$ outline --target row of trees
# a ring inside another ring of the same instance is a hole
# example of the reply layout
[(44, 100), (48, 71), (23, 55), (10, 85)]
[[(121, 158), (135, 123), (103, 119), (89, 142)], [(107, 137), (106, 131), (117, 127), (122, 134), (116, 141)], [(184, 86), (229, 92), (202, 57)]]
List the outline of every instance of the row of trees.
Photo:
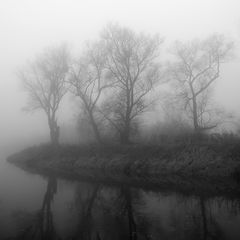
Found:
[(106, 123), (118, 133), (120, 141), (125, 144), (129, 143), (132, 132), (141, 115), (152, 103), (151, 92), (163, 83), (170, 82), (176, 99), (181, 102), (184, 110), (192, 120), (194, 131), (199, 132), (215, 127), (216, 123), (210, 123), (211, 111), (208, 104), (211, 93), (211, 87), (220, 75), (220, 66), (227, 60), (232, 48), (232, 43), (225, 40), (223, 36), (215, 35), (203, 41), (194, 41), (186, 43), (176, 43), (173, 52), (174, 58), (163, 67), (160, 60), (160, 50), (163, 40), (157, 36), (136, 33), (130, 29), (115, 25), (109, 25), (103, 30), (99, 40), (87, 45), (79, 58), (73, 60), (66, 46), (62, 46), (49, 49), (36, 59), (28, 68), (21, 71), (19, 75), (29, 96), (28, 110), (42, 109), (47, 116), (52, 145), (58, 145), (59, 137), (59, 127), (57, 121), (57, 112), (65, 94), (70, 92), (80, 99), (82, 104), (82, 109), (87, 115), (97, 141), (102, 143), (102, 135), (99, 118)]

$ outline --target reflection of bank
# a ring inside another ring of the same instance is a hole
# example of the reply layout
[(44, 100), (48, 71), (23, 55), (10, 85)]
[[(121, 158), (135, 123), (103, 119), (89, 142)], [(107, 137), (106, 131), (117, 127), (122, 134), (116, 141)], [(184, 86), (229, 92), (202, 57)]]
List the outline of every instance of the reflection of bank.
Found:
[[(150, 240), (154, 239), (189, 240), (202, 240), (225, 239), (224, 227), (219, 218), (215, 215), (215, 211), (219, 213), (219, 205), (215, 204), (216, 200), (212, 201), (205, 196), (196, 196), (192, 199), (179, 197), (180, 199), (174, 195), (167, 195), (151, 193), (149, 194), (142, 190), (131, 188), (125, 185), (117, 187), (108, 187), (98, 184), (77, 182), (74, 186), (75, 191), (74, 200), (70, 194), (70, 199), (74, 201), (67, 210), (71, 218), (64, 223), (70, 226), (65, 239), (61, 234), (62, 239), (81, 240), (106, 240), (110, 239), (119, 240), (125, 239), (132, 240)], [(60, 239), (54, 225), (60, 219), (53, 219), (52, 205), (57, 189), (57, 180), (51, 176), (48, 180), (40, 208), (36, 215), (34, 212), (34, 220), (23, 230), (19, 236), (13, 239), (22, 239), (45, 240), (43, 239), (55, 240)]]
[(132, 196), (131, 192), (129, 188), (123, 187), (122, 190), (123, 196), (125, 199), (125, 207), (127, 214), (129, 230), (129, 239), (132, 240), (137, 240), (137, 228), (134, 217), (133, 211)]
[(56, 194), (57, 190), (57, 179), (53, 177), (49, 177), (47, 185), (47, 189), (44, 196), (42, 206), (40, 210), (37, 213), (35, 220), (32, 221), (30, 225), (26, 226), (16, 237), (10, 239), (15, 240), (60, 240), (56, 233), (53, 222), (53, 217), (51, 207), (54, 195)]
[(218, 222), (219, 218), (218, 220), (214, 214), (214, 206), (209, 199), (202, 195), (201, 195), (196, 198), (196, 203), (195, 208), (194, 208), (188, 213), (190, 214), (188, 219), (190, 220), (189, 225), (185, 225), (185, 228), (183, 229), (182, 230), (184, 234), (184, 239), (205, 240), (224, 240), (228, 239), (225, 234), (222, 228)]
[(76, 192), (76, 196), (75, 201), (77, 210), (78, 218), (78, 223), (76, 231), (72, 239), (90, 240), (101, 239), (113, 239), (117, 240), (124, 239), (137, 240), (137, 225), (135, 221), (134, 212), (131, 189), (127, 187), (122, 187), (118, 189), (105, 189), (98, 185), (90, 185), (86, 188), (80, 184)]
[(206, 205), (206, 201), (204, 197), (200, 196), (199, 199), (200, 210), (201, 214), (202, 224), (202, 239), (204, 240), (211, 239), (215, 240), (214, 239), (222, 240), (220, 239), (226, 239), (225, 235), (221, 227), (218, 223), (213, 217), (210, 211), (210, 209), (208, 210)]
[(85, 193), (79, 186), (79, 188), (77, 192), (75, 201), (77, 206), (78, 218), (78, 223), (76, 231), (73, 238), (71, 239), (83, 239), (81, 240), (101, 239), (98, 231), (95, 227), (93, 214), (92, 212), (98, 193), (100, 189), (101, 189), (99, 184), (95, 186), (89, 187)]

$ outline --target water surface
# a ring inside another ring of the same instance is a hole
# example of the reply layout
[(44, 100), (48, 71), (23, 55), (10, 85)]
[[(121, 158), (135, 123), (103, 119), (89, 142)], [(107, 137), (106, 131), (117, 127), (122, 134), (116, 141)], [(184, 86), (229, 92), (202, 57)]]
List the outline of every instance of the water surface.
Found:
[(86, 182), (65, 180), (55, 176), (43, 176), (29, 173), (10, 164), (2, 157), (0, 161), (0, 239), (71, 239), (94, 240), (133, 239), (137, 240), (164, 239), (240, 239), (240, 203), (238, 199), (226, 199), (225, 197), (205, 198), (200, 192), (198, 196), (186, 196), (173, 192), (151, 191), (144, 189), (131, 187), (125, 184), (112, 186), (98, 182)]

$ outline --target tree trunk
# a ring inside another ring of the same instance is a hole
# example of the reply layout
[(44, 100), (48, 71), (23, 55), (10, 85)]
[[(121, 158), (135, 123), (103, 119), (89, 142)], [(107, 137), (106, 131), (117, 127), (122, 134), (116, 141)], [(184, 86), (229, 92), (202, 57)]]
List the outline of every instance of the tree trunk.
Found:
[(131, 122), (130, 118), (132, 107), (130, 103), (132, 97), (133, 100), (133, 95), (131, 95), (131, 93), (133, 94), (133, 88), (127, 86), (126, 93), (126, 113), (124, 121), (124, 125), (123, 130), (120, 135), (120, 140), (121, 144), (128, 144), (131, 142), (129, 141), (130, 135), (130, 126)]
[(55, 120), (54, 119), (50, 119), (49, 117), (49, 121), (50, 135), (51, 143), (53, 147), (55, 147), (59, 146), (59, 133), (60, 129)]
[(50, 130), (51, 144), (54, 146), (58, 146), (59, 144), (59, 128), (57, 125), (57, 128), (53, 128), (55, 129)]
[(95, 136), (96, 139), (99, 144), (102, 142), (101, 136), (97, 125), (94, 118), (93, 114), (90, 110), (89, 113), (90, 122), (92, 126)]
[(122, 130), (120, 138), (121, 144), (129, 144), (130, 142), (129, 137), (130, 139), (130, 122), (128, 119), (125, 123), (125, 125), (123, 131)]
[(195, 133), (199, 133), (199, 129), (198, 118), (197, 109), (197, 105), (196, 96), (193, 96), (192, 103), (193, 101), (193, 111), (192, 109), (193, 113), (193, 119), (194, 129)]

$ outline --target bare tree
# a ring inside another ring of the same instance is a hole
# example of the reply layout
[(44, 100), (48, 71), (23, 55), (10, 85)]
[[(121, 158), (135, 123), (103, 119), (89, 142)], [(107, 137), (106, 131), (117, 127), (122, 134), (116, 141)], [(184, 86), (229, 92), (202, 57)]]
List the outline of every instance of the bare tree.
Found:
[(104, 49), (101, 43), (99, 42), (88, 46), (86, 51), (82, 55), (79, 60), (74, 62), (71, 69), (70, 74), (70, 82), (71, 88), (73, 93), (81, 99), (83, 106), (84, 111), (86, 112), (88, 117), (97, 141), (99, 144), (102, 140), (96, 117), (97, 118), (99, 103), (104, 90), (114, 85), (105, 78), (106, 64), (106, 57)]
[(110, 101), (107, 101), (107, 109), (110, 109), (111, 114), (106, 116), (108, 119), (119, 132), (122, 143), (128, 143), (130, 138), (130, 134), (134, 121), (142, 113), (143, 113), (147, 106), (146, 99), (147, 94), (151, 91), (154, 85), (159, 79), (159, 64), (156, 62), (159, 55), (159, 48), (161, 41), (158, 36), (153, 37), (142, 34), (137, 34), (130, 29), (121, 27), (117, 25), (110, 25), (102, 32), (102, 38), (104, 42), (107, 53), (107, 61), (106, 63), (108, 71), (108, 77), (111, 78), (114, 83), (116, 91), (114, 91), (113, 96)]
[(48, 49), (24, 70), (20, 71), (19, 76), (23, 83), (24, 88), (28, 94), (29, 100), (26, 109), (28, 111), (32, 111), (41, 109), (45, 112), (47, 116), (50, 133), (51, 143), (55, 146), (59, 144), (59, 127), (57, 123), (57, 113), (58, 109), (63, 97), (67, 93), (66, 83), (66, 79), (68, 71), (69, 53), (65, 45), (61, 45), (63, 46), (50, 48)]
[(177, 99), (183, 100), (184, 104), (184, 109), (189, 113), (192, 120), (195, 132), (202, 132), (200, 131), (211, 129), (217, 126), (217, 123), (211, 123), (211, 119), (213, 111), (210, 107), (211, 87), (215, 81), (220, 77), (220, 66), (227, 60), (232, 48), (232, 43), (225, 40), (223, 36), (219, 35), (214, 35), (203, 41), (194, 41), (187, 43), (181, 43), (177, 42), (174, 51), (176, 61), (170, 65), (170, 73), (171, 77), (174, 81), (177, 93)]

